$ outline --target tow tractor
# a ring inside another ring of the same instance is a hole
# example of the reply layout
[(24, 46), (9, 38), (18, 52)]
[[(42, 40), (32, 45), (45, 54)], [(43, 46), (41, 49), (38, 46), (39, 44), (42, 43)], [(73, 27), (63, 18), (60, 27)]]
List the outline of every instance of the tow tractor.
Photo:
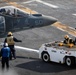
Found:
[(62, 43), (64, 42), (60, 41), (53, 41), (53, 42), (42, 44), (42, 45), (39, 49), (39, 58), (43, 60), (45, 62), (49, 62), (50, 61), (59, 63), (64, 64), (66, 64), (68, 66), (73, 66), (76, 62), (76, 46), (72, 44), (66, 45)]

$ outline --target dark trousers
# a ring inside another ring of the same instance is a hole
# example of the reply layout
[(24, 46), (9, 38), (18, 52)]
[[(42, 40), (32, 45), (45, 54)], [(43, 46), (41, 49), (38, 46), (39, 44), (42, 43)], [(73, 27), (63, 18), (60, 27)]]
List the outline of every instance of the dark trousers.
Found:
[(4, 70), (6, 64), (7, 71), (9, 68), (9, 57), (2, 57), (2, 70)]
[(16, 55), (15, 50), (11, 50), (10, 57), (11, 60), (13, 56), (14, 59), (16, 59)]
[(14, 49), (12, 52), (12, 56), (13, 56), (15, 60), (16, 58), (16, 54)]
[(16, 59), (16, 55), (14, 45), (9, 45), (10, 49), (11, 49), (10, 58), (11, 60), (13, 56), (14, 59)]

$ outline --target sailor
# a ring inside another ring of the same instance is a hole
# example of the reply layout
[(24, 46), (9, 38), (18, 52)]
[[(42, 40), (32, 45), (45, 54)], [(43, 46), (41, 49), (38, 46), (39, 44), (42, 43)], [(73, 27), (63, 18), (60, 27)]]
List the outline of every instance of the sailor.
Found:
[(9, 9), (6, 11), (6, 15), (12, 15), (11, 11)]
[(1, 50), (1, 54), (2, 58), (1, 63), (2, 61), (2, 70), (4, 70), (6, 64), (7, 71), (9, 68), (9, 60), (10, 52), (10, 48), (9, 48), (7, 43), (5, 43), (4, 42), (3, 47)]
[(12, 32), (8, 32), (7, 37), (6, 37), (4, 42), (7, 43), (8, 43), (8, 45), (10, 48), (11, 49), (10, 60), (12, 60), (12, 54), (15, 60), (16, 58), (15, 49), (14, 44), (15, 46), (15, 42), (21, 42), (23, 41), (19, 40), (13, 36)]
[(72, 40), (68, 35), (65, 35), (64, 38), (64, 44), (74, 44), (73, 38)]

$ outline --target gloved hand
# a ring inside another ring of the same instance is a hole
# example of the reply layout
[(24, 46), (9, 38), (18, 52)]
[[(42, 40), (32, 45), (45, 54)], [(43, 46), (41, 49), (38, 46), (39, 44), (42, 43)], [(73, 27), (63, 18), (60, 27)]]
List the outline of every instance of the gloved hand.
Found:
[(21, 39), (20, 42), (22, 42)]

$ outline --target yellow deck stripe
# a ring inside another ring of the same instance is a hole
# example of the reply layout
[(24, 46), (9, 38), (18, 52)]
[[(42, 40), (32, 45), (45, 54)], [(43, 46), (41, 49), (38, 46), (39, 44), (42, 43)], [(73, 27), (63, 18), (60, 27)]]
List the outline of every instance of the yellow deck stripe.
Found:
[(52, 26), (57, 27), (55, 28), (61, 29), (70, 34), (74, 36), (76, 36), (76, 30), (69, 26), (61, 23), (59, 22), (54, 23)]
[(7, 0), (3, 0), (5, 1), (9, 4), (18, 8), (30, 14), (31, 13), (32, 14), (36, 14), (37, 12), (28, 8), (23, 7), (23, 6), (18, 4), (15, 2), (11, 2)]

